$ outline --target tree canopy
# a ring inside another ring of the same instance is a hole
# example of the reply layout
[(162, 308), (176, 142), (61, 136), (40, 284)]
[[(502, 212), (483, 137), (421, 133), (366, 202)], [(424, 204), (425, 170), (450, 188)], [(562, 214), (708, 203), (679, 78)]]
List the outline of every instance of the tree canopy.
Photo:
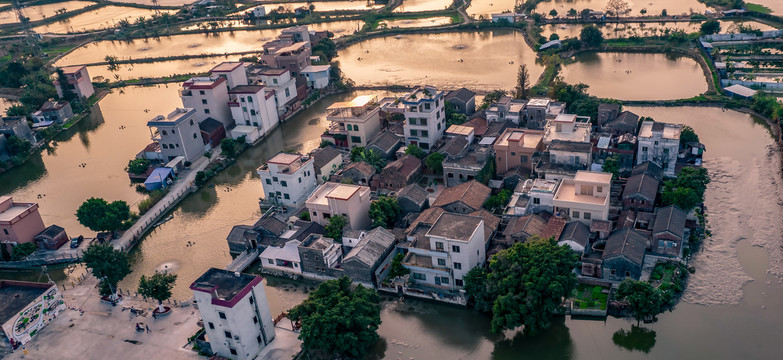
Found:
[(428, 156), (425, 161), (426, 167), (436, 174), (443, 174), (443, 162), (446, 156), (441, 153), (437, 152), (433, 152)]
[(220, 143), (222, 154), (227, 158), (232, 159), (237, 156), (238, 152), (237, 148), (238, 142), (231, 138), (223, 138)]
[(420, 159), (423, 159), (426, 155), (426, 153), (419, 146), (415, 144), (411, 144), (406, 147), (405, 154), (413, 155), (414, 156)]
[(6, 147), (10, 155), (14, 156), (24, 154), (28, 152), (31, 148), (32, 144), (27, 140), (14, 135), (9, 137), (6, 141)]
[(329, 218), (329, 222), (325, 228), (324, 235), (326, 237), (331, 238), (338, 242), (342, 242), (342, 233), (345, 226), (345, 217), (338, 215)]
[(524, 99), (528, 98), (528, 94), (530, 89), (530, 77), (529, 73), (525, 64), (521, 64), (519, 68), (517, 76), (517, 84), (514, 90), (514, 98), (519, 99)]
[(588, 25), (583, 27), (580, 33), (580, 39), (585, 46), (590, 47), (595, 47), (600, 45), (603, 41), (603, 36), (600, 30), (596, 26), (592, 25)]
[(381, 322), (379, 302), (380, 298), (374, 290), (359, 285), (353, 290), (351, 282), (346, 276), (342, 278), (321, 283), (316, 291), (310, 293), (306, 300), (289, 311), (288, 315), (292, 320), (300, 322), (302, 326), (299, 337), (303, 342), (304, 349), (312, 351), (319, 351), (334, 357), (362, 358), (379, 339), (377, 330)]
[(177, 275), (164, 272), (160, 272), (156, 271), (155, 274), (149, 277), (142, 275), (139, 281), (138, 293), (145, 297), (151, 298), (157, 300), (159, 305), (159, 310), (163, 312), (162, 302), (168, 300), (172, 295), (171, 291), (177, 279)]
[(602, 171), (608, 173), (612, 174), (613, 179), (617, 179), (619, 177), (620, 161), (620, 156), (615, 154), (606, 158), (602, 167)]
[(700, 29), (700, 30), (703, 35), (707, 35), (716, 34), (720, 32), (721, 28), (720, 22), (718, 20), (714, 19), (709, 19), (701, 24)]
[(506, 205), (509, 201), (512, 194), (508, 189), (502, 189), (499, 193), (489, 197), (485, 202), (483, 206), (488, 210), (493, 211), (502, 210)]
[[(26, 243), (21, 243), (13, 247), (12, 252), (12, 258), (15, 260), (22, 260), (26, 258), (30, 255), (34, 253), (38, 248), (35, 243), (29, 242), (24, 242)], [(6, 247), (3, 244), (2, 247)]]
[(108, 243), (102, 244), (94, 243), (89, 245), (82, 255), (82, 260), (87, 268), (90, 269), (92, 275), (101, 280), (102, 284), (109, 285), (109, 288), (101, 287), (101, 295), (107, 296), (115, 294), (117, 284), (126, 276), (131, 272), (130, 264), (127, 253), (114, 249), (113, 245)]
[(144, 174), (148, 169), (151, 164), (150, 160), (143, 158), (136, 158), (129, 161), (128, 165), (126, 169), (130, 173), (138, 175)]
[(660, 291), (647, 282), (634, 280), (630, 278), (626, 278), (619, 286), (617, 292), (618, 299), (627, 302), (637, 322), (648, 316), (655, 316), (661, 312), (664, 301), (663, 297)]
[(410, 270), (406, 268), (401, 264), (405, 256), (405, 254), (401, 252), (396, 254), (392, 260), (390, 269), (388, 275), (387, 273), (387, 278), (392, 279), (406, 275), (410, 273)]
[(486, 109), (491, 104), (498, 101), (499, 99), (507, 94), (506, 90), (498, 89), (499, 90), (494, 90), (489, 92), (485, 95), (483, 99), (482, 104), (479, 108), (482, 109)]
[(351, 161), (356, 162), (364, 161), (371, 165), (379, 172), (385, 167), (387, 162), (381, 153), (381, 152), (375, 149), (369, 149), (362, 147), (356, 147), (351, 150), (350, 157)]
[(629, 3), (623, 0), (610, 0), (607, 2), (606, 9), (607, 13), (614, 16), (618, 18), (627, 14), (631, 12), (631, 9)]
[(372, 220), (372, 226), (376, 227), (380, 226), (388, 229), (392, 228), (402, 212), (402, 210), (398, 202), (397, 198), (389, 196), (380, 196), (379, 198), (371, 203), (369, 211), (369, 216)]
[(125, 201), (114, 201), (110, 203), (101, 198), (88, 198), (77, 210), (76, 215), (80, 224), (94, 231), (115, 231), (124, 227), (124, 222), (130, 219), (131, 215), (129, 207)]
[(577, 264), (577, 257), (568, 246), (558, 246), (554, 239), (543, 239), (533, 236), (527, 242), (514, 244), (511, 248), (501, 251), (490, 259), (488, 270), (481, 267), (474, 268), (463, 278), (467, 294), (473, 299), (475, 308), (481, 311), (492, 312), (491, 330), (495, 332), (524, 325), (524, 333), (533, 334), (550, 326), (553, 313), (557, 311), (564, 298), (570, 294), (576, 284), (576, 277), (572, 271)]
[(692, 209), (704, 200), (704, 194), (707, 185), (710, 181), (708, 173), (706, 169), (702, 167), (696, 168), (684, 167), (675, 179), (670, 179), (665, 181), (662, 193), (662, 201), (664, 205), (675, 205), (687, 212)]

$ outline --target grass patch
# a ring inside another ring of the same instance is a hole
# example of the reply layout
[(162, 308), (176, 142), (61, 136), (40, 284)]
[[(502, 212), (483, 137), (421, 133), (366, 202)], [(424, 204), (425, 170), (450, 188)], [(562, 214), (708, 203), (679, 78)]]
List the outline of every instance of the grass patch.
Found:
[(771, 14), (772, 10), (769, 8), (763, 5), (751, 3), (746, 3), (746, 10), (766, 14)]
[(592, 286), (584, 284), (580, 284), (575, 288), (574, 299), (574, 307), (581, 309), (595, 309), (606, 310), (609, 295), (603, 292), (604, 288), (600, 286)]

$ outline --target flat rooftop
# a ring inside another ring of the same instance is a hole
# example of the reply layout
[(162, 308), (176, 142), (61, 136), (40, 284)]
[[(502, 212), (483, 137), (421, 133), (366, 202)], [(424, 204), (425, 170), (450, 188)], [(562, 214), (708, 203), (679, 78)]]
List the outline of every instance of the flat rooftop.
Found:
[(81, 69), (87, 67), (83, 65), (75, 65), (73, 66), (66, 66), (61, 68), (64, 74), (73, 74), (79, 72)]
[(301, 155), (297, 154), (285, 153), (281, 152), (276, 155), (272, 158), (267, 161), (267, 163), (279, 164), (284, 165), (289, 165), (302, 157)]
[(230, 72), (239, 67), (243, 65), (243, 63), (241, 62), (224, 62), (212, 68), (211, 72)]
[(443, 213), (433, 225), (427, 234), (427, 236), (433, 236), (466, 242), (469, 242), (471, 237), (478, 227), (480, 226), (483, 219), (481, 218), (482, 217), (451, 213)]
[(33, 204), (29, 204), (14, 203), (14, 205), (2, 212), (0, 212), (0, 221), (10, 221), (22, 214), (26, 211), (33, 206)]
[(331, 105), (328, 109), (354, 108), (359, 107), (363, 107), (370, 103), (375, 101), (378, 96), (374, 94), (369, 95), (356, 96), (353, 100), (345, 102), (337, 102)]
[(469, 136), (475, 131), (472, 127), (460, 125), (451, 125), (446, 131), (446, 133), (451, 134), (458, 135)]
[(23, 310), (32, 302), (54, 285), (44, 283), (36, 283), (4, 280), (0, 280), (0, 324), (4, 324)]
[(169, 126), (176, 125), (185, 120), (196, 114), (196, 110), (192, 108), (178, 108), (173, 111), (165, 116), (159, 115), (154, 118), (147, 123), (147, 126)]
[(246, 287), (258, 279), (257, 276), (215, 268), (211, 268), (207, 271), (191, 284), (190, 288), (195, 291), (200, 291), (210, 293), (216, 293), (218, 299), (226, 301), (230, 301), (242, 291)]
[(356, 192), (363, 188), (369, 189), (369, 188), (357, 185), (345, 184), (330, 182), (326, 182), (316, 189), (311, 196), (307, 199), (307, 203), (319, 205), (328, 206), (328, 198), (343, 200), (347, 200)]
[(609, 197), (607, 196), (603, 198), (590, 195), (585, 195), (577, 194), (575, 188), (575, 184), (571, 182), (564, 182), (560, 186), (556, 194), (555, 195), (554, 200), (559, 201), (571, 202), (585, 204), (599, 205), (603, 205), (607, 203)]
[(547, 193), (554, 194), (557, 188), (559, 181), (557, 180), (547, 179), (538, 179), (529, 179), (524, 182), (518, 184), (515, 190), (516, 192), (525, 193), (529, 193), (533, 192), (538, 193)]
[(509, 141), (514, 142), (518, 142), (522, 141), (523, 147), (528, 148), (536, 148), (541, 140), (543, 136), (539, 131), (528, 131), (520, 129), (507, 129), (498, 139), (495, 144), (499, 146), (509, 146)]
[(575, 182), (588, 182), (593, 183), (611, 185), (612, 175), (613, 174), (601, 172), (587, 171), (578, 171), (575, 176), (574, 179)]
[(545, 107), (549, 105), (551, 101), (550, 99), (538, 98), (533, 98), (535, 99), (531, 99), (527, 102), (527, 106)]
[(649, 138), (653, 137), (653, 133), (660, 133), (662, 138), (676, 140), (680, 138), (681, 133), (682, 129), (682, 125), (678, 124), (665, 123), (661, 122), (648, 121), (644, 121), (640, 130), (638, 137), (642, 137)]

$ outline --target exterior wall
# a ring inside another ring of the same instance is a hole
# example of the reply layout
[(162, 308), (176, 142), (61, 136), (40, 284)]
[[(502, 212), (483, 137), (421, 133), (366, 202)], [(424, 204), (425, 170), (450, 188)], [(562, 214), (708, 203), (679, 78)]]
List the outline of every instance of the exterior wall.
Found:
[(261, 79), (265, 86), (271, 90), (274, 90), (274, 94), (278, 115), (285, 114), (288, 110), (287, 104), (297, 97), (296, 85), (295, 79), (291, 77), (291, 72), (286, 72), (282, 74), (274, 76), (270, 75), (261, 75)]
[(330, 271), (339, 260), (340, 256), (340, 251), (334, 252), (334, 251), (325, 253), (321, 251), (300, 246), (299, 250), (302, 272), (325, 276), (332, 276), (332, 271)]
[(231, 89), (237, 86), (244, 85), (248, 85), (248, 81), (244, 65), (242, 65), (237, 67), (233, 70), (229, 72), (223, 71), (218, 72), (214, 72), (210, 75), (224, 77), (227, 82), (227, 89)]
[(623, 256), (616, 256), (611, 258), (603, 260), (602, 269), (604, 279), (612, 281), (621, 281), (628, 277), (638, 280), (641, 274), (641, 266), (635, 264), (627, 259)]
[(316, 188), (316, 178), (312, 158), (293, 173), (288, 174), (284, 173), (279, 170), (279, 165), (271, 163), (267, 165), (268, 171), (259, 169), (257, 172), (261, 178), (264, 194), (267, 200), (275, 199), (281, 204), (289, 206), (295, 206), (303, 204), (307, 196)]
[[(5, 221), (0, 221), (0, 243), (14, 243), (19, 244), (29, 242), (34, 242), (35, 236), (45, 229), (45, 227), (39, 212), (38, 204), (33, 203), (22, 213), (11, 220)], [(10, 196), (6, 202), (12, 202)]]
[[(480, 266), (484, 263), (485, 257), (484, 227), (483, 220), (471, 235), (469, 242), (466, 242), (443, 238), (430, 236), (430, 244), (431, 248), (434, 252), (438, 251), (437, 245), (439, 242), (443, 244), (443, 250), (446, 254), (445, 261), (446, 265), (450, 270), (451, 276), (453, 281), (449, 282), (453, 289), (457, 289), (462, 287), (457, 280), (461, 282), (464, 275), (474, 267)], [(432, 255), (433, 266), (439, 266), (437, 261), (444, 258)], [(455, 251), (454, 247), (458, 247), (460, 251)], [(459, 264), (459, 267), (454, 263)]]
[[(422, 99), (415, 102), (403, 101), (405, 107), (404, 116), (405, 116), (404, 131), (405, 141), (406, 145), (416, 144), (423, 149), (427, 151), (432, 150), (442, 136), (445, 129), (445, 112), (444, 101), (442, 92), (438, 92), (430, 99)], [(426, 125), (421, 124), (426, 121)]]
[(12, 317), (2, 325), (2, 331), (8, 340), (17, 343), (25, 344), (29, 342), (35, 334), (39, 332), (43, 328), (61, 312), (66, 309), (62, 296), (57, 286), (52, 286), (37, 298), (27, 307)]
[(274, 98), (267, 99), (264, 90), (254, 94), (236, 94), (236, 102), (229, 104), (233, 119), (237, 125), (253, 126), (258, 128), (260, 133), (264, 135), (278, 125), (279, 119), (274, 102)]
[[(679, 150), (679, 135), (676, 139), (668, 138), (664, 138), (661, 132), (652, 131), (650, 137), (642, 136), (638, 136), (636, 164), (640, 164), (646, 161), (651, 161), (663, 167), (665, 177), (675, 177), (675, 168), (677, 157)], [(642, 127), (652, 127), (651, 121), (645, 121)], [(672, 127), (678, 125), (666, 124), (666, 126)]]
[(474, 209), (467, 205), (459, 201), (452, 203), (441, 207), (448, 212), (463, 214), (465, 214), (473, 212), (480, 209)]
[(283, 266), (277, 264), (277, 259), (269, 257), (265, 257), (263, 252), (259, 257), (261, 264), (264, 269), (275, 271), (280, 271), (297, 274), (302, 274), (301, 262), (292, 262), (292, 267)]
[[(346, 217), (346, 224), (350, 225), (352, 229), (358, 230), (363, 229), (369, 229), (372, 220), (369, 218), (370, 200), (370, 192), (368, 188), (364, 188), (364, 191), (361, 190), (349, 199), (344, 201), (335, 199), (328, 199), (333, 216), (336, 215), (342, 215)], [(321, 224), (325, 226), (327, 224)]]
[(230, 128), (234, 123), (231, 113), (227, 105), (229, 101), (228, 91), (225, 85), (225, 80), (220, 79), (218, 84), (212, 88), (200, 88), (185, 89), (180, 92), (183, 107), (196, 109), (197, 113), (195, 116), (196, 121), (201, 122), (209, 116), (223, 123), (225, 128)]
[(563, 164), (575, 166), (581, 166), (586, 168), (588, 165), (592, 163), (592, 157), (590, 152), (579, 152), (564, 150), (555, 150), (549, 149), (551, 163), (558, 164)]
[(653, 235), (651, 242), (651, 250), (653, 253), (668, 256), (678, 257), (681, 253), (683, 240), (678, 237), (668, 232), (664, 232), (662, 233)]
[(501, 174), (518, 167), (527, 170), (532, 170), (532, 158), (536, 151), (541, 148), (540, 144), (535, 148), (528, 148), (519, 146), (519, 143), (509, 141), (509, 146), (495, 146), (495, 157), (497, 173)]
[(460, 184), (467, 181), (474, 179), (476, 175), (480, 172), (481, 168), (476, 169), (472, 168), (459, 167), (444, 163), (443, 166), (443, 180), (446, 187), (452, 187)]
[[(80, 98), (89, 98), (95, 92), (86, 67), (84, 67), (74, 74), (66, 74), (67, 84), (64, 85), (69, 88)], [(56, 88), (58, 97), (62, 97), (63, 93), (62, 88), (63, 84), (59, 84)]]
[(176, 125), (173, 121), (170, 125), (156, 125), (159, 131), (159, 137), (157, 140), (160, 145), (162, 153), (167, 162), (178, 156), (184, 156), (186, 160), (192, 161), (200, 156), (204, 153), (204, 145), (200, 134), (200, 130), (194, 116), (192, 116)]
[(327, 69), (326, 71), (307, 73), (305, 75), (309, 87), (317, 89), (321, 89), (327, 87), (329, 84), (329, 72)]
[(342, 163), (342, 156), (334, 157), (336, 158), (327, 163), (320, 169), (316, 169), (317, 179), (317, 184), (323, 184), (329, 177), (331, 175), (339, 169)]
[(654, 201), (650, 201), (639, 196), (631, 196), (623, 198), (623, 207), (629, 209), (640, 211), (651, 212), (654, 210)]
[[(194, 296), (205, 327), (212, 350), (215, 354), (232, 359), (254, 359), (259, 352), (274, 339), (275, 335), (274, 325), (264, 288), (263, 283), (259, 281), (253, 286), (251, 291), (244, 295), (233, 307), (223, 306), (213, 303), (212, 295), (199, 291), (194, 291)], [(218, 312), (224, 312), (226, 319), (221, 319)], [(229, 331), (232, 336), (228, 338), (224, 331)], [(230, 353), (232, 348), (236, 350), (237, 355)], [(261, 336), (261, 343), (256, 339)], [(254, 300), (250, 304), (250, 298)], [(254, 322), (254, 318), (259, 322)]]

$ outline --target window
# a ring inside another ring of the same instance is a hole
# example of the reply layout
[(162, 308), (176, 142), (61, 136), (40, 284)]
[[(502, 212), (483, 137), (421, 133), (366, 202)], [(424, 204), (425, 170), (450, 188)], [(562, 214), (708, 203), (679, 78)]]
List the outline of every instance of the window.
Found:
[(511, 152), (512, 157), (513, 156), (516, 156), (516, 153), (515, 152)]
[(226, 319), (226, 316), (224, 312), (218, 312), (219, 318), (224, 319)]
[(210, 329), (215, 329), (215, 327), (213, 323), (212, 322), (208, 322), (208, 325)]
[(302, 182), (301, 177), (298, 178), (298, 179), (299, 184), (300, 183)]
[(197, 135), (195, 132), (193, 135), (194, 140), (195, 139), (197, 139)]
[(361, 142), (361, 138), (357, 136), (351, 136), (351, 142), (355, 143), (359, 143)]
[(358, 125), (354, 125), (353, 127), (354, 131), (359, 131), (359, 129)]
[(591, 218), (591, 213), (587, 212), (586, 211), (583, 215), (583, 219), (588, 220), (592, 219)]
[(578, 219), (580, 217), (580, 213), (577, 211), (573, 211), (572, 213), (572, 217), (576, 219)]
[(286, 88), (285, 91), (286, 97), (290, 96), (290, 92), (288, 88)]
[(274, 261), (271, 259), (267, 259), (269, 265), (270, 264), (274, 264)]
[(429, 137), (428, 132), (427, 130), (422, 130), (421, 132), (421, 136), (424, 137)]
[(280, 182), (283, 187), (287, 187), (287, 182), (285, 181), (280, 181)]
[(202, 101), (202, 104), (207, 104), (207, 100), (205, 99), (200, 100)]
[(424, 109), (429, 110), (430, 110), (431, 106), (429, 103), (425, 103), (424, 105)]
[(283, 195), (286, 200), (290, 199), (290, 198), (289, 194), (285, 193)]
[(254, 316), (253, 319), (254, 324), (257, 324), (258, 322), (257, 316)]
[(447, 277), (441, 277), (441, 283), (444, 284), (449, 284), (449, 278)]
[(597, 188), (597, 192), (599, 193), (603, 192), (603, 190), (602, 186), (598, 186)]
[(459, 279), (455, 279), (455, 285), (461, 287), (463, 286), (463, 280)]
[(248, 103), (253, 103), (253, 101), (252, 97), (248, 97), (247, 99)]
[(205, 95), (205, 91), (201, 90), (199, 92), (200, 95)]
[(611, 275), (615, 275), (616, 273), (616, 269), (611, 269)]
[(226, 330), (225, 332), (224, 330), (224, 334), (226, 338), (232, 338), (232, 334), (231, 332)]
[(536, 205), (540, 205), (540, 198), (533, 198), (533, 204)]
[(163, 149), (168, 149), (168, 148), (167, 144), (164, 143), (161, 145)]
[(438, 123), (437, 125), (437, 129), (440, 130), (441, 128), (441, 123)]
[(440, 258), (438, 259), (437, 260), (438, 266), (445, 266), (446, 264), (446, 260), (441, 258)]
[(424, 150), (428, 150), (430, 148), (428, 143), (419, 143), (419, 147)]
[(648, 150), (648, 148), (646, 147), (642, 147), (642, 152), (647, 152)]
[(630, 277), (631, 275), (630, 271), (626, 271), (625, 274), (626, 277)]
[(266, 184), (272, 185), (270, 184), (272, 184), (271, 179), (265, 179)]
[(275, 193), (274, 192), (270, 192), (269, 195), (270, 198), (274, 198), (275, 197)]
[(279, 181), (277, 177), (273, 177), (272, 179), (274, 182), (278, 182)]
[(460, 246), (454, 245), (452, 245), (452, 252), (456, 253), (460, 253)]
[(419, 280), (426, 281), (426, 275), (421, 273), (415, 273), (414, 271), (413, 276), (413, 277), (415, 280)]
[(462, 269), (461, 264), (462, 263), (456, 262), (454, 264), (454, 269), (459, 270), (461, 270)]
[(245, 102), (245, 98), (243, 97), (241, 97), (240, 100), (241, 102)]
[(420, 118), (420, 122), (419, 125), (426, 126), (427, 124), (427, 118)]
[(231, 354), (233, 355), (237, 355), (237, 350), (233, 348), (229, 348)]
[(418, 131), (414, 129), (411, 129), (410, 132), (410, 136), (418, 136)]
[(521, 155), (520, 158), (521, 163), (526, 164), (528, 163), (528, 156), (524, 155)]
[(453, 178), (454, 176), (454, 174), (452, 173), (448, 173), (447, 176), (449, 178)]
[(210, 110), (208, 109), (204, 109), (204, 113), (206, 114), (210, 114)]
[(161, 133), (163, 135), (167, 135), (168, 134), (166, 130), (162, 130)]
[(257, 338), (257, 342), (260, 344), (262, 341), (262, 339), (260, 335), (258, 335)]
[(274, 84), (278, 84), (278, 80), (276, 79), (272, 79), (273, 83)]
[(442, 242), (437, 242), (435, 243), (436, 247), (436, 250), (441, 251), (445, 250), (444, 249), (443, 244)]
[(193, 126), (194, 124), (193, 120), (191, 118), (190, 122), (190, 126)]
[(418, 119), (414, 118), (410, 118), (408, 121), (410, 125), (416, 125), (416, 120)]

